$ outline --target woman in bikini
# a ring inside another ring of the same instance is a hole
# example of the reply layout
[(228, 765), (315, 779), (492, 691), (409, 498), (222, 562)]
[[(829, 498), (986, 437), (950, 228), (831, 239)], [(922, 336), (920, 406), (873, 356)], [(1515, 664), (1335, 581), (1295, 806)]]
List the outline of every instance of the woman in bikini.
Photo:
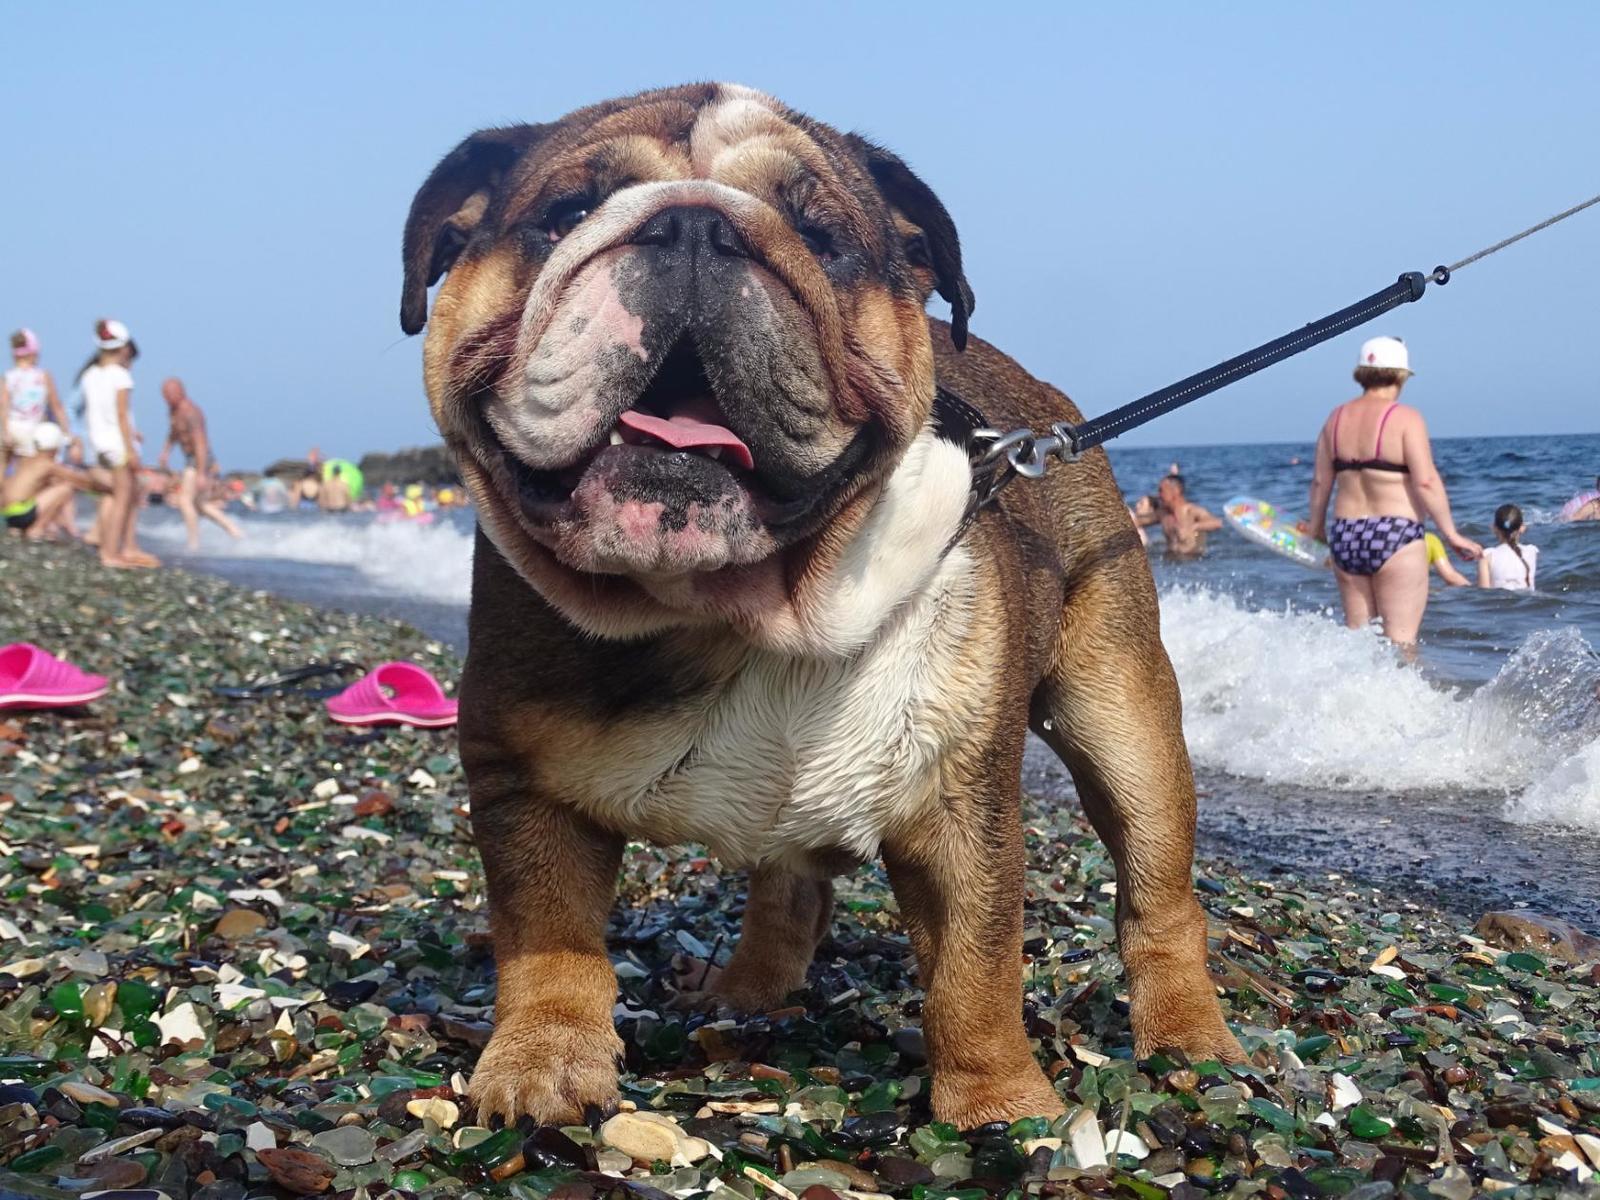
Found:
[[(1432, 518), (1444, 541), (1466, 561), (1475, 561), (1483, 549), (1456, 531), (1443, 482), (1435, 467), (1426, 426), (1419, 411), (1399, 403), (1399, 394), (1411, 374), (1406, 346), (1397, 338), (1379, 337), (1363, 343), (1354, 376), (1364, 393), (1332, 411), (1319, 436), (1310, 499), (1310, 534), (1329, 544), (1348, 627), (1359, 628), (1380, 617), (1386, 637), (1409, 650), (1415, 645), (1428, 598), (1428, 563), (1422, 518)], [(1334, 496), (1332, 526), (1326, 525), (1329, 496)]]

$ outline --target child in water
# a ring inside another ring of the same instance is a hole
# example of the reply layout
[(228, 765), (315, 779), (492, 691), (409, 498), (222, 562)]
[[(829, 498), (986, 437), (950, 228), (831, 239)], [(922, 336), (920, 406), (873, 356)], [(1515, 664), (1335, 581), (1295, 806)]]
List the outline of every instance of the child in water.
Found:
[(1497, 509), (1494, 516), (1494, 528), (1498, 543), (1478, 561), (1478, 587), (1512, 590), (1534, 590), (1538, 554), (1538, 546), (1522, 544), (1523, 514), (1516, 504), (1504, 504)]

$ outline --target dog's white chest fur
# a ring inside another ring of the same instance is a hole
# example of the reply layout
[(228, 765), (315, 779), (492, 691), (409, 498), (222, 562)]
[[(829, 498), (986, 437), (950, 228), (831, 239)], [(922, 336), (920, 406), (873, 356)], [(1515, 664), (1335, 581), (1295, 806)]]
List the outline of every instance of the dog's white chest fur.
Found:
[(607, 757), (603, 738), (580, 779), (568, 779), (570, 799), (607, 826), (659, 842), (702, 841), (730, 866), (786, 860), (799, 867), (812, 851), (841, 850), (865, 859), (875, 854), (885, 830), (927, 814), (939, 793), (939, 766), (975, 718), (955, 677), (974, 666), (971, 634), (979, 598), (973, 561), (963, 548), (943, 554), (964, 507), (969, 478), (964, 453), (930, 438), (916, 446), (886, 492), (881, 511), (839, 564), (837, 589), (822, 606), (841, 605), (828, 619), (834, 636), (862, 631), (853, 652), (808, 656), (753, 648), (723, 684), (628, 733), (629, 754)]

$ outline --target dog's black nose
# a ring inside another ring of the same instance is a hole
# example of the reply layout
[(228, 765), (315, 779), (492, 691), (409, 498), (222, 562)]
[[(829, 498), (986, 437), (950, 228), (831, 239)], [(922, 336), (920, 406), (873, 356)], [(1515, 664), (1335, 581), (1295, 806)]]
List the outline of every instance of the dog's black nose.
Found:
[(683, 205), (663, 209), (643, 224), (631, 239), (634, 244), (667, 248), (679, 248), (694, 253), (704, 250), (726, 257), (749, 257), (749, 247), (727, 217), (717, 209), (702, 205)]

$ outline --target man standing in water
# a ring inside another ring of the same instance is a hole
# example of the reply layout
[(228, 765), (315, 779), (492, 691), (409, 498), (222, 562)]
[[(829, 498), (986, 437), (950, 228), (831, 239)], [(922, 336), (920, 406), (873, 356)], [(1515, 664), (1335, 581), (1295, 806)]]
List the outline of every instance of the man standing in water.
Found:
[(164, 380), (161, 391), (169, 409), (169, 432), (158, 461), (159, 468), (165, 472), (172, 449), (176, 445), (185, 456), (186, 462), (173, 498), (186, 524), (188, 550), (192, 553), (199, 549), (199, 516), (204, 516), (215, 523), (234, 539), (242, 538), (242, 532), (209, 495), (210, 474), (214, 466), (203, 413), (197, 404), (189, 398), (182, 381), (174, 377)]
[(1193, 559), (1202, 557), (1206, 550), (1206, 534), (1221, 528), (1221, 520), (1199, 505), (1187, 500), (1184, 477), (1174, 471), (1163, 477), (1158, 487), (1159, 506), (1144, 514), (1135, 509), (1135, 522), (1141, 525), (1160, 523), (1166, 540), (1166, 554), (1176, 558)]

